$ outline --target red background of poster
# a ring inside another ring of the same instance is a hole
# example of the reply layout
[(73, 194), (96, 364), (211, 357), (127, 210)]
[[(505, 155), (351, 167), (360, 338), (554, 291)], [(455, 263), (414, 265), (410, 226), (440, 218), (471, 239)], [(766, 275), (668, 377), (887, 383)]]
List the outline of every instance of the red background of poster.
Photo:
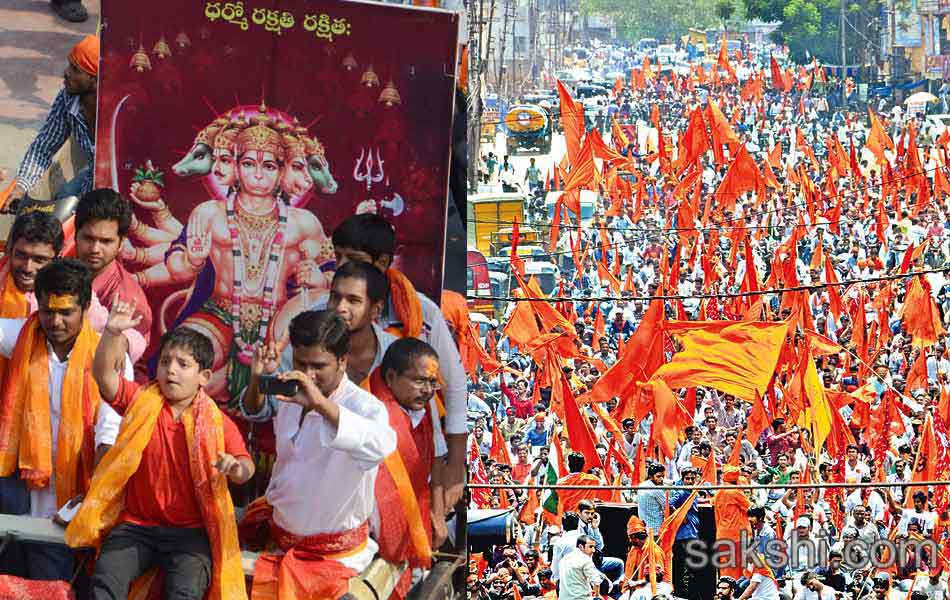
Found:
[[(451, 13), (372, 3), (293, 0), (254, 0), (238, 3), (175, 0), (156, 2), (103, 1), (102, 61), (100, 70), (96, 173), (96, 187), (112, 187), (112, 121), (121, 98), (129, 96), (115, 119), (115, 147), (118, 191), (128, 195), (134, 171), (149, 160), (165, 174), (163, 196), (171, 212), (184, 226), (193, 207), (213, 197), (201, 177), (181, 178), (170, 168), (187, 154), (200, 130), (236, 106), (267, 106), (297, 118), (324, 145), (331, 172), (340, 189), (330, 196), (312, 190), (306, 207), (317, 215), (327, 235), (364, 200), (401, 195), (406, 210), (396, 217), (385, 208), (380, 212), (397, 227), (397, 264), (420, 290), (438, 302), (441, 294), (449, 152), (457, 42), (457, 17)], [(355, 181), (354, 168), (363, 150), (370, 148), (382, 158), (385, 177), (367, 193), (366, 184)], [(324, 14), (349, 21), (348, 34), (336, 35), (331, 42), (305, 29), (305, 16)], [(251, 19), (256, 8), (293, 14), (294, 25), (276, 34)], [(247, 27), (206, 16), (206, 7), (243, 6)], [(162, 300), (187, 285), (146, 289), (157, 323)], [(390, 79), (398, 91), (402, 104), (388, 108), (378, 98)], [(130, 63), (140, 46), (146, 51), (152, 68), (138, 72)], [(380, 84), (369, 89), (361, 84), (361, 78), (371, 64)], [(163, 38), (172, 55), (161, 59), (154, 50)], [(135, 213), (144, 224), (152, 224), (148, 211), (136, 206)]]

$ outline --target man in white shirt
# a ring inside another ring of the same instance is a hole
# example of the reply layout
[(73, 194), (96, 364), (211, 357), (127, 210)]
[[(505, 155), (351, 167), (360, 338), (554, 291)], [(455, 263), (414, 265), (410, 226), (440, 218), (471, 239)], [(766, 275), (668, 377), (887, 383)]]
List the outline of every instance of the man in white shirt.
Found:
[(927, 493), (923, 491), (915, 491), (912, 496), (913, 508), (902, 508), (889, 496), (889, 500), (891, 504), (891, 511), (895, 512), (899, 511), (900, 519), (897, 525), (898, 531), (902, 535), (907, 533), (908, 524), (914, 519), (920, 522), (924, 534), (928, 535), (933, 531), (937, 518), (936, 512), (926, 510), (927, 504)]
[(845, 481), (848, 483), (856, 483), (862, 481), (863, 476), (870, 475), (870, 471), (866, 464), (859, 460), (859, 450), (857, 445), (853, 444), (849, 444), (846, 451), (847, 459), (845, 465)]
[(794, 600), (835, 600), (835, 590), (829, 586), (822, 584), (815, 572), (808, 572), (803, 575), (801, 579), (802, 587), (796, 595)]
[[(271, 524), (289, 544), (285, 555), (262, 555), (255, 573), (255, 587), (258, 582), (262, 558), (279, 565), (282, 558), (293, 554), (296, 548), (321, 560), (309, 561), (299, 556), (296, 561), (302, 568), (293, 578), (299, 586), (328, 585), (340, 577), (339, 564), (351, 577), (367, 568), (378, 547), (369, 536), (369, 520), (375, 507), (375, 483), (378, 465), (396, 449), (396, 433), (389, 424), (387, 411), (379, 400), (348, 379), (346, 369), (350, 340), (346, 324), (337, 313), (325, 311), (307, 311), (296, 316), (290, 323), (289, 332), (295, 370), (276, 375), (284, 383), (295, 382), (298, 392), (292, 396), (276, 396), (280, 402), (275, 415), (268, 415), (261, 405), (268, 406), (259, 388), (262, 375), (274, 373), (277, 369), (273, 355), (265, 363), (262, 350), (256, 353), (249, 386), (241, 400), (241, 410), (249, 420), (274, 419), (277, 458), (265, 497), (272, 509)], [(270, 571), (283, 574), (282, 566), (273, 566)], [(288, 583), (278, 575), (279, 585)], [(323, 559), (331, 553), (336, 560)]]
[(559, 600), (592, 600), (594, 587), (599, 585), (604, 578), (594, 565), (592, 558), (596, 545), (593, 539), (585, 535), (577, 537), (576, 550), (564, 557), (559, 566), (559, 589), (558, 596)]
[(560, 564), (562, 560), (566, 555), (576, 551), (577, 543), (577, 539), (583, 534), (578, 528), (580, 520), (580, 516), (574, 512), (567, 512), (562, 515), (562, 521), (563, 533), (558, 536), (552, 544), (551, 563), (552, 579), (555, 583), (559, 581), (560, 577)]
[[(438, 352), (445, 406), (445, 432), (448, 450), (443, 480), (445, 487), (445, 507), (453, 507), (461, 497), (466, 478), (467, 402), (467, 379), (459, 352), (439, 306), (423, 294), (416, 291), (413, 296), (402, 298), (405, 287), (395, 282), (408, 282), (403, 274), (392, 267), (396, 249), (396, 238), (394, 226), (380, 216), (368, 213), (349, 217), (332, 233), (337, 269), (350, 261), (359, 261), (371, 264), (387, 275), (391, 283), (389, 299), (378, 319), (381, 328), (399, 337), (405, 337), (408, 327), (407, 318), (421, 316), (421, 329), (416, 336), (434, 348)], [(326, 301), (317, 301), (312, 310), (320, 310)], [(397, 306), (403, 307), (410, 314), (399, 314)]]
[[(28, 506), (5, 493), (4, 504), (11, 501), (19, 505), (11, 512), (49, 519), (71, 498), (58, 497), (60, 484), (80, 495), (85, 493), (95, 465), (115, 441), (121, 420), (118, 414), (98, 397), (98, 388), (93, 392), (97, 407), (90, 415), (83, 406), (85, 386), (94, 384), (88, 374), (99, 338), (89, 322), (88, 314), (92, 305), (92, 274), (84, 264), (72, 259), (58, 259), (43, 267), (36, 275), (35, 288), (38, 310), (30, 319), (0, 319), (0, 355), (11, 360), (7, 368), (0, 414), (0, 463), (3, 475), (21, 477), (17, 470), (26, 457), (24, 437), (31, 436), (40, 441), (48, 434), (50, 471), (45, 482), (37, 478), (43, 468), (34, 461), (31, 469), (32, 481)], [(28, 579), (69, 580), (72, 576), (73, 555), (68, 548), (35, 544), (23, 544)], [(71, 424), (80, 439), (76, 447), (61, 450), (76, 452), (71, 462), (77, 472), (67, 473), (58, 471), (62, 420), (68, 421), (70, 413), (80, 420)], [(44, 407), (37, 407), (31, 402), (32, 393), (42, 393)], [(133, 379), (132, 366), (126, 355), (124, 377)], [(22, 422), (16, 421), (12, 411), (17, 404), (22, 408)], [(25, 500), (26, 490), (23, 486), (20, 496)], [(90, 421), (96, 424), (91, 429), (87, 425)], [(63, 398), (64, 391), (73, 395)], [(5, 486), (14, 483), (7, 478)]]
[(748, 586), (742, 594), (738, 598), (738, 600), (780, 600), (780, 595), (777, 583), (773, 577), (766, 574), (760, 569), (754, 569)]

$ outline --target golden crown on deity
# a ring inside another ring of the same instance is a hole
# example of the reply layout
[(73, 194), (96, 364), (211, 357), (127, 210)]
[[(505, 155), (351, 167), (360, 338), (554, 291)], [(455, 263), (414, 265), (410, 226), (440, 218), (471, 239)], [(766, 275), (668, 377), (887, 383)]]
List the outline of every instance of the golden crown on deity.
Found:
[(302, 138), (305, 150), (306, 156), (318, 156), (325, 159), (325, 148), (318, 139), (309, 137)]
[(242, 130), (236, 137), (237, 155), (242, 155), (249, 151), (269, 152), (278, 160), (283, 160), (285, 152), (280, 133), (276, 129), (275, 121), (267, 116), (267, 106), (262, 103), (259, 109), (259, 114), (250, 119), (250, 126)]
[(235, 128), (227, 128), (218, 132), (213, 141), (213, 149), (218, 150), (223, 149), (232, 150), (235, 143), (235, 140), (239, 133), (239, 130)]
[(291, 133), (286, 133), (282, 135), (282, 139), (286, 152), (286, 156), (288, 160), (295, 158), (305, 158), (307, 155), (304, 141)]
[(211, 124), (200, 131), (196, 136), (194, 141), (194, 145), (203, 144), (211, 147), (213, 143), (213, 140), (220, 128), (213, 124)]

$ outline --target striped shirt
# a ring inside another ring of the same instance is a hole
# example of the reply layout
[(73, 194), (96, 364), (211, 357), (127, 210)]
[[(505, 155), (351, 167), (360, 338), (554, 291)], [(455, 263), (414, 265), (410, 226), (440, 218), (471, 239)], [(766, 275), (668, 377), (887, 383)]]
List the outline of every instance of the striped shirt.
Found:
[[(28, 150), (17, 173), (18, 186), (27, 191), (31, 189), (50, 166), (54, 157), (69, 137), (73, 135), (80, 149), (91, 165), (94, 159), (95, 141), (91, 135), (80, 105), (80, 96), (68, 94), (64, 88), (59, 93), (54, 101), (46, 120)], [(88, 169), (82, 188), (83, 192), (91, 191), (93, 183), (92, 169)]]

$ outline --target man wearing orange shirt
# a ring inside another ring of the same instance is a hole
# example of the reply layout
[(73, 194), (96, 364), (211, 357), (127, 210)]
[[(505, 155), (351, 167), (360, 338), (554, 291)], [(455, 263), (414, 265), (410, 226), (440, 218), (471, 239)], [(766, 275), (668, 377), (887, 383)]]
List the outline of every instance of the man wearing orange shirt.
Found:
[(431, 346), (415, 338), (401, 338), (389, 347), (380, 366), (371, 376), (371, 390), (387, 409), (390, 425), (397, 433), (397, 451), (385, 460), (377, 475), (376, 486), (376, 509), (371, 522), (380, 546), (379, 555), (393, 563), (407, 561), (412, 569), (406, 572), (394, 591), (394, 597), (401, 598), (407, 593), (414, 578), (422, 576), (417, 570), (430, 568), (432, 551), (443, 543), (447, 535), (443, 506), (444, 496), (439, 488), (442, 483), (432, 480), (432, 469), (437, 447), (445, 454), (445, 443), (436, 443), (435, 436), (442, 434), (433, 427), (432, 411), (437, 410), (431, 401), (439, 387), (438, 355)]
[(512, 479), (518, 483), (525, 483), (530, 476), (532, 465), (528, 453), (528, 447), (523, 444), (518, 446), (517, 455), (517, 462), (512, 467)]

